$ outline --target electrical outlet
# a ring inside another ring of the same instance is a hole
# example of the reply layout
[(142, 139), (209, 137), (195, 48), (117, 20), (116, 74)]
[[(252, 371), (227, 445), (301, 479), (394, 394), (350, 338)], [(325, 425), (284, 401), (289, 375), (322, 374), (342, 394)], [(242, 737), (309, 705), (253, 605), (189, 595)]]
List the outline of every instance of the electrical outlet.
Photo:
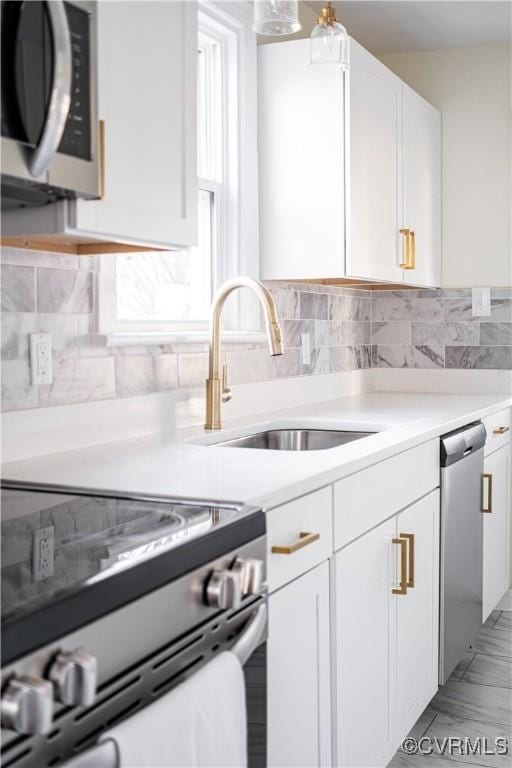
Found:
[(41, 581), (49, 578), (53, 575), (54, 569), (54, 526), (48, 526), (33, 532), (33, 577), (34, 581)]
[(482, 317), (491, 315), (491, 307), (490, 288), (484, 287), (476, 287), (472, 289), (472, 317)]
[(52, 384), (52, 353), (51, 334), (44, 333), (30, 333), (30, 358), (31, 382), (33, 386), (48, 384)]
[(311, 350), (310, 333), (302, 333), (301, 336), (301, 359), (302, 365), (311, 365)]

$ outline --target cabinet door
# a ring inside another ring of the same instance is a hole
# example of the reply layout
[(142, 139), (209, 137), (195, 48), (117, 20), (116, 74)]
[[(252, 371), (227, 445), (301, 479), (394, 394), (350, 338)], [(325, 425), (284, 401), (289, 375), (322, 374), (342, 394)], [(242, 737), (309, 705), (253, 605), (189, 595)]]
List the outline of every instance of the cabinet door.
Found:
[(403, 271), (400, 267), (401, 255), (400, 231), (402, 215), (402, 81), (351, 38), (350, 43), (350, 71), (347, 76), (346, 111), (346, 148), (347, 210), (347, 276), (397, 282), (403, 281)]
[(310, 68), (310, 39), (258, 46), (259, 126), (260, 258), (260, 276), (264, 280), (330, 278), (343, 277), (345, 266), (345, 243), (343, 73), (339, 71), (318, 72)]
[(512, 482), (511, 467), (511, 444), (499, 449), (485, 458), (483, 471), (490, 477), (484, 479), (483, 507), (490, 510), (484, 514), (483, 589), (483, 620), (484, 622), (510, 585), (509, 559), (510, 555), (510, 527)]
[(414, 232), (416, 256), (416, 268), (405, 272), (404, 281), (427, 286), (439, 286), (441, 282), (441, 118), (440, 113), (404, 83), (403, 88), (403, 226)]
[(392, 541), (396, 532), (396, 518), (392, 518), (360, 538), (336, 554), (334, 559), (335, 621), (334, 659), (336, 672), (336, 709), (335, 724), (336, 754), (335, 765), (349, 768), (371, 765), (383, 765), (390, 759), (395, 749), (393, 742), (393, 723), (395, 676), (395, 621), (396, 601), (392, 591), (394, 583), (396, 555)]
[(438, 684), (438, 622), (439, 600), (439, 492), (435, 491), (397, 516), (397, 538), (408, 535), (408, 574), (409, 584), (406, 595), (396, 594), (397, 610), (396, 614), (397, 692), (396, 704), (397, 710), (397, 740), (404, 738), (437, 690)]
[(330, 658), (329, 618), (329, 568), (326, 562), (269, 596), (269, 635), (267, 643), (268, 695), (268, 765), (274, 768), (327, 766), (331, 765)]
[(99, 238), (167, 247), (179, 247), (194, 244), (196, 240), (197, 192), (196, 165), (196, 74), (197, 52), (197, 8), (195, 2), (158, 2), (154, 0), (121, 1), (98, 3), (98, 81), (99, 117), (105, 121), (105, 195), (102, 201), (77, 200), (71, 211), (70, 231), (84, 236), (89, 233)]

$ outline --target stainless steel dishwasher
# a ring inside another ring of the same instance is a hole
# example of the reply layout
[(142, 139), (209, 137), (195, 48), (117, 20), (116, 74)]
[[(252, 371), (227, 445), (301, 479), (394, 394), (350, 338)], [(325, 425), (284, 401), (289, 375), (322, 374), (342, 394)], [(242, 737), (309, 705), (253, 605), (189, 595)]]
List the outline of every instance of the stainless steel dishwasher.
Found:
[(483, 470), (484, 453), (483, 448), (486, 438), (486, 431), (482, 422), (476, 422), (441, 437), (441, 516), (440, 611), (439, 683), (444, 684), (462, 658), (466, 649), (479, 633), (482, 623), (483, 543), (483, 519), (481, 509), (481, 481)]

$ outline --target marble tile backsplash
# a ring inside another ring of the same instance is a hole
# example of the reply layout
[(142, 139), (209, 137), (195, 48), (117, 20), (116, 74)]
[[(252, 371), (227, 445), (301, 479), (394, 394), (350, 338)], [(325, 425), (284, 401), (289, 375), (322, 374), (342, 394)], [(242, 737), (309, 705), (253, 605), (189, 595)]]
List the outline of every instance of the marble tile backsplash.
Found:
[(473, 318), (471, 289), (426, 291), (422, 290), (389, 291), (376, 293), (371, 301), (372, 321), (372, 367), (415, 368), (512, 369), (512, 288), (491, 289), (491, 316)]
[[(2, 255), (1, 295), (2, 299), (2, 410), (12, 410), (140, 395), (170, 390), (191, 390), (202, 386), (207, 376), (208, 348), (206, 343), (165, 344), (142, 347), (107, 347), (103, 338), (97, 332), (98, 258), (33, 252), (19, 249), (4, 248)], [(268, 283), (269, 288), (275, 297), (283, 330), (285, 351), (282, 357), (270, 358), (265, 342), (223, 344), (223, 356), (228, 365), (230, 383), (235, 384), (371, 367), (371, 297), (368, 291), (297, 284)], [(51, 333), (53, 346), (53, 384), (46, 386), (32, 386), (30, 380), (29, 355), (29, 333), (38, 331)], [(301, 359), (300, 346), (302, 333), (310, 334), (311, 361), (305, 365)]]
[[(418, 290), (375, 292), (344, 287), (271, 282), (266, 284), (275, 297), (284, 335), (285, 353), (281, 358), (270, 358), (264, 342), (223, 344), (223, 356), (228, 365), (230, 382), (236, 384), (373, 367), (453, 368), (512, 368), (512, 288), (492, 290), (492, 312), (489, 318), (472, 318), (470, 290)], [(206, 343), (176, 343), (142, 347), (108, 347), (97, 331), (98, 258), (36, 252), (7, 248), (2, 251), (1, 284), (2, 322), (1, 356), (2, 364), (2, 410), (12, 410), (138, 395), (171, 390), (190, 390), (202, 386), (207, 375), (208, 351)], [(52, 333), (54, 377), (52, 385), (36, 387), (30, 383), (28, 338), (31, 331)], [(302, 333), (311, 335), (311, 363), (302, 363), (300, 347)]]

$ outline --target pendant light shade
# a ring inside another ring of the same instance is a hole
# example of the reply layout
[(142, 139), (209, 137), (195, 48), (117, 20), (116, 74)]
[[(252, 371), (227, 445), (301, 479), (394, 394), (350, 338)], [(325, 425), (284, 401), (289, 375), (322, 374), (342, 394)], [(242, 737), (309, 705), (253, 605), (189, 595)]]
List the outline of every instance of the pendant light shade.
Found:
[(264, 35), (277, 36), (293, 34), (301, 29), (301, 25), (298, 19), (298, 4), (297, 0), (255, 0), (254, 5), (254, 20), (253, 29), (257, 34)]
[(320, 70), (337, 69), (348, 70), (348, 36), (347, 31), (337, 18), (335, 10), (329, 0), (323, 9), (311, 34), (311, 67)]

